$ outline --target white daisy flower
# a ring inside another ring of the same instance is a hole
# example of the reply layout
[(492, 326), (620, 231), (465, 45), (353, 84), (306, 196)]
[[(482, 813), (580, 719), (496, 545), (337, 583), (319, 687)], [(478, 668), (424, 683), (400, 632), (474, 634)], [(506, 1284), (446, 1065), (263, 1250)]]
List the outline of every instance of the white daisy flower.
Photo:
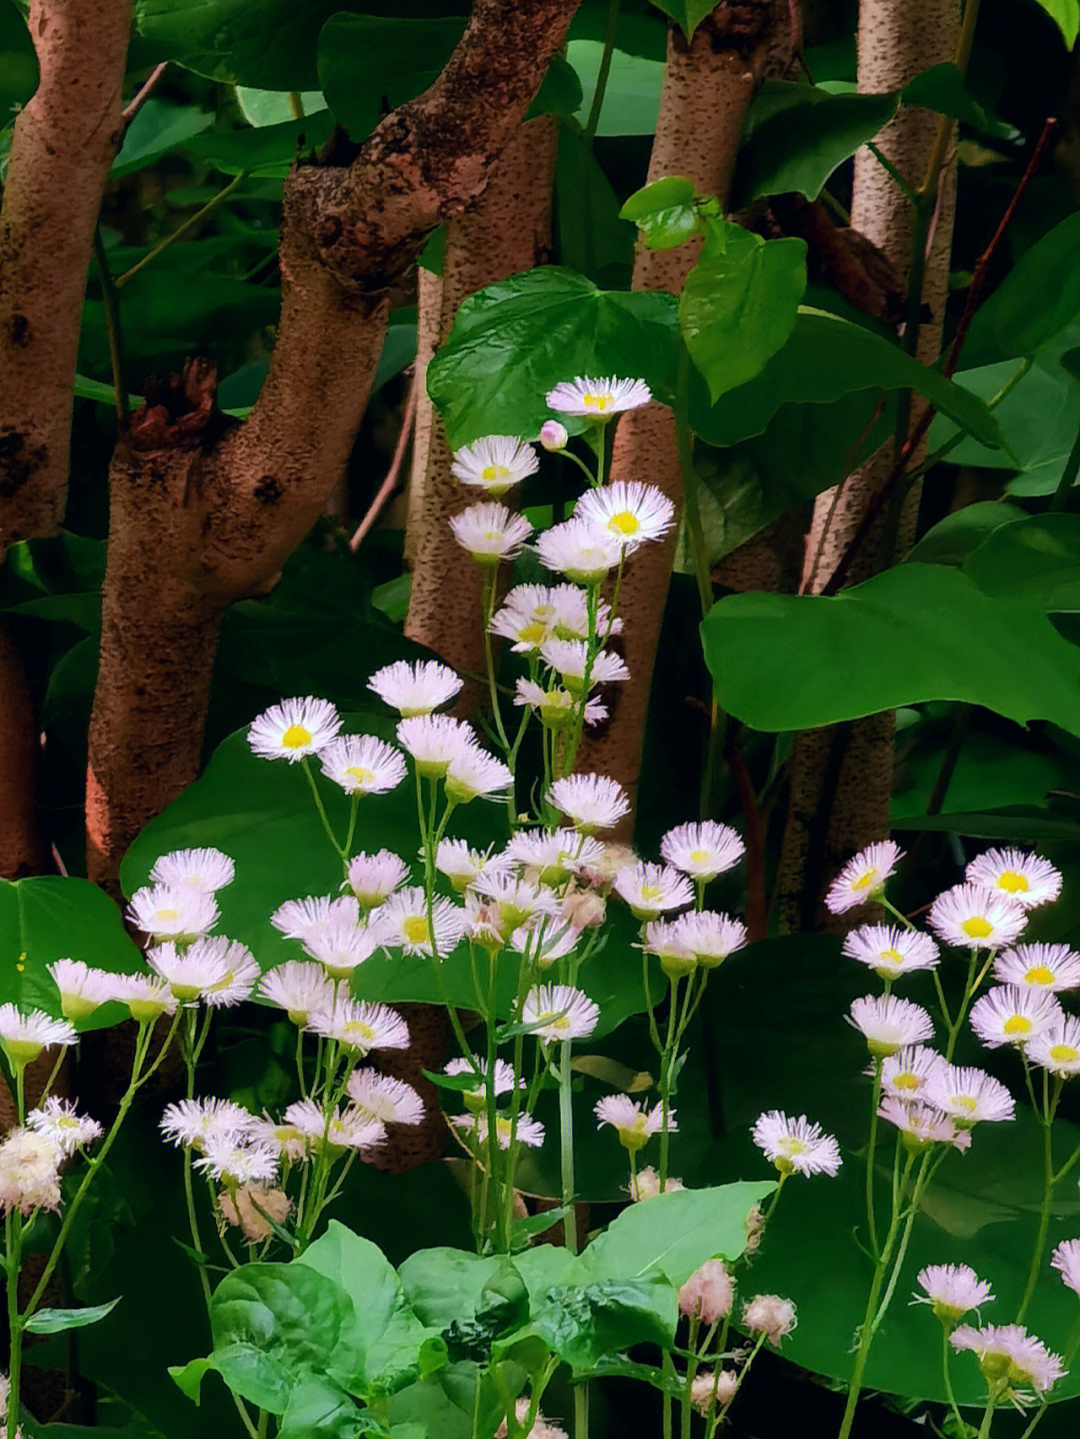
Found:
[(446, 897), (436, 897), (433, 902), (430, 926), (425, 891), (421, 886), (413, 886), (392, 894), (369, 918), (369, 926), (383, 947), (402, 950), (406, 954), (445, 957), (457, 946), (464, 934), (466, 920), (464, 911)]
[(472, 506), (449, 519), (449, 524), (457, 542), (482, 565), (492, 565), (515, 558), (533, 532), (533, 527), (524, 517), (514, 514), (500, 503), (483, 503)]
[(191, 848), (171, 852), (159, 857), (149, 875), (150, 882), (176, 886), (187, 885), (202, 892), (213, 893), (231, 883), (235, 874), (234, 861), (221, 851), (213, 848)]
[(1045, 1029), (1039, 1030), (1027, 1043), (1024, 1050), (1026, 1061), (1047, 1070), (1061, 1078), (1067, 1078), (1080, 1074), (1080, 1020), (1068, 1015)]
[(660, 852), (664, 860), (699, 883), (710, 881), (737, 864), (745, 852), (745, 844), (733, 828), (711, 820), (700, 823), (687, 823), (676, 827), (666, 833), (661, 841)]
[(363, 909), (367, 910), (381, 903), (408, 878), (409, 868), (398, 855), (388, 849), (383, 849), (373, 854), (359, 853), (350, 860), (347, 873), (347, 883)]
[[(649, 1110), (625, 1094), (613, 1094), (602, 1097), (593, 1107), (599, 1126), (607, 1124), (616, 1129), (620, 1142), (629, 1152), (634, 1153), (645, 1145), (651, 1137), (663, 1128), (663, 1105), (659, 1102)], [(678, 1131), (675, 1108), (668, 1108), (667, 1127), (669, 1133)]]
[(1033, 908), (1058, 898), (1062, 887), (1062, 875), (1050, 862), (1036, 855), (1024, 853), (1012, 848), (988, 850), (970, 862), (965, 869), (965, 880), (996, 893), (1002, 894), (1025, 909)]
[(989, 1324), (978, 1329), (961, 1324), (950, 1336), (950, 1342), (955, 1349), (975, 1352), (984, 1375), (997, 1383), (1006, 1378), (1010, 1391), (1018, 1387), (1029, 1388), (1039, 1393), (1047, 1392), (1066, 1372), (1060, 1357), (1050, 1352), (1044, 1344), (1018, 1325), (995, 1326)]
[(263, 975), (258, 991), (264, 998), (286, 1011), (291, 1022), (298, 1026), (305, 1026), (312, 1012), (332, 1008), (336, 988), (321, 964), (303, 961), (286, 961)]
[(795, 1305), (789, 1300), (777, 1295), (756, 1295), (743, 1306), (742, 1326), (751, 1333), (763, 1333), (773, 1346), (777, 1346), (782, 1338), (796, 1327), (797, 1322)]
[(573, 381), (562, 382), (546, 394), (546, 402), (549, 408), (559, 413), (584, 417), (603, 424), (618, 413), (649, 404), (652, 398), (650, 389), (643, 381), (635, 379), (576, 377)]
[(1065, 1015), (1052, 993), (1027, 987), (1008, 985), (993, 988), (974, 1003), (969, 1016), (971, 1026), (983, 1044), (991, 1048), (1009, 1044), (1023, 1047), (1039, 1033), (1061, 1023)]
[(190, 1147), (201, 1152), (211, 1138), (223, 1139), (232, 1144), (246, 1142), (255, 1132), (258, 1121), (248, 1110), (232, 1101), (216, 1097), (202, 1099), (184, 1099), (166, 1106), (159, 1126), (166, 1140), (178, 1147)]
[(403, 717), (430, 713), (447, 703), (459, 693), (464, 683), (454, 670), (438, 661), (398, 661), (381, 668), (372, 674), (367, 683), (374, 692)]
[(467, 839), (441, 839), (436, 849), (435, 868), (445, 876), (459, 893), (463, 892), (483, 873), (509, 875), (513, 873), (513, 861), (502, 853), (492, 854), (490, 849), (482, 851), (469, 845)]
[(213, 893), (199, 891), (189, 886), (155, 884), (137, 889), (131, 898), (127, 913), (128, 921), (145, 933), (158, 938), (193, 939), (208, 932), (218, 921), (220, 913)]
[(638, 861), (617, 871), (613, 888), (629, 906), (634, 916), (640, 920), (654, 919), (663, 913), (684, 908), (694, 902), (694, 889), (689, 879), (673, 867)]
[(398, 742), (412, 757), (419, 773), (428, 777), (443, 777), (451, 762), (477, 745), (477, 737), (469, 724), (444, 715), (417, 715), (402, 720), (397, 727)]
[(0, 1208), (6, 1216), (17, 1209), (25, 1217), (40, 1209), (57, 1210), (60, 1202), (59, 1168), (64, 1156), (49, 1136), (18, 1126), (9, 1132), (0, 1144)]
[(409, 1033), (406, 1023), (396, 1011), (382, 1003), (359, 1003), (339, 997), (331, 1010), (314, 1012), (310, 1015), (307, 1026), (310, 1031), (336, 1041), (344, 1048), (355, 1051), (363, 1056), (372, 1051), (387, 1049), (406, 1049), (409, 1045)]
[[(931, 1049), (921, 1045), (908, 1045), (883, 1058), (881, 1062), (881, 1080), (883, 1093), (905, 1101), (925, 1097), (927, 1085), (931, 1075), (947, 1063), (943, 1056)], [(871, 1075), (875, 1072), (872, 1065), (866, 1072)]]
[(704, 968), (716, 968), (733, 952), (743, 947), (748, 942), (745, 924), (725, 914), (712, 911), (699, 911), (679, 915), (672, 923), (672, 937), (675, 943), (688, 949)]
[[(486, 1094), (486, 1079), (487, 1065), (477, 1055), (473, 1055), (471, 1063), (464, 1057), (455, 1057), (444, 1066), (444, 1073), (451, 1076), (468, 1075), (476, 1077), (476, 1087), (462, 1092), (466, 1104), (471, 1100), (483, 1102)], [(515, 1086), (513, 1066), (504, 1060), (496, 1058), (492, 1074), (493, 1092), (496, 1097), (512, 1091)], [(527, 1081), (522, 1077), (516, 1084), (521, 1091), (527, 1088)]]
[(513, 436), (493, 435), (483, 437), (454, 452), (451, 472), (459, 482), (485, 490), (496, 501), (510, 489), (538, 470), (539, 460), (532, 446)]
[(935, 1069), (928, 1079), (924, 1097), (925, 1101), (947, 1114), (960, 1129), (966, 1129), (981, 1121), (995, 1122), (1013, 1120), (1015, 1113), (1015, 1101), (1005, 1086), (988, 1074), (976, 1068), (960, 1067), (945, 1064)]
[(178, 1003), (166, 980), (157, 975), (134, 974), (115, 976), (113, 997), (127, 1006), (132, 1018), (139, 1024), (155, 1023), (163, 1014), (173, 1015), (176, 1011)]
[(319, 761), (324, 774), (348, 795), (362, 796), (385, 793), (395, 788), (406, 777), (406, 763), (400, 753), (388, 744), (371, 735), (349, 735), (336, 738), (320, 752)]
[(693, 973), (698, 964), (695, 954), (680, 940), (674, 922), (655, 920), (646, 924), (642, 949), (657, 956), (665, 973), (674, 980)]
[(608, 573), (620, 563), (623, 551), (615, 537), (606, 531), (595, 529), (583, 520), (575, 517), (553, 526), (538, 536), (533, 547), (542, 564), (550, 570), (563, 574), (571, 581), (587, 586), (598, 585)]
[(930, 908), (928, 918), (930, 925), (944, 942), (953, 946), (974, 949), (996, 949), (1013, 944), (1027, 924), (1027, 915), (1022, 907), (1002, 894), (985, 889), (979, 885), (967, 883), (955, 886), (937, 897)]
[(151, 969), (167, 982), (173, 995), (181, 1004), (190, 1005), (203, 998), (207, 990), (225, 981), (229, 971), (222, 947), (229, 944), (228, 940), (219, 941), (204, 939), (180, 949), (171, 941), (149, 948), (146, 952), (146, 960)]
[(930, 1304), (935, 1317), (945, 1324), (954, 1324), (970, 1311), (994, 1300), (990, 1283), (981, 1280), (968, 1265), (947, 1265), (925, 1266), (917, 1276), (917, 1281), (924, 1291), (924, 1295), (915, 1295), (911, 1302)]
[(283, 1114), (283, 1123), (303, 1136), (308, 1153), (319, 1153), (325, 1148), (330, 1151), (342, 1152), (349, 1149), (363, 1150), (381, 1145), (387, 1137), (385, 1126), (375, 1115), (361, 1113), (358, 1109), (335, 1108), (329, 1115), (313, 1098), (294, 1102)]
[[(517, 1143), (535, 1148), (542, 1147), (544, 1140), (544, 1125), (522, 1111), (518, 1116), (513, 1132), (510, 1118), (502, 1115), (497, 1115), (495, 1132), (497, 1146), (503, 1150), (509, 1149), (512, 1131)], [(450, 1120), (451, 1125), (458, 1130), (482, 1152), (487, 1143), (489, 1130), (487, 1114), (483, 1111), (453, 1116)]]
[(630, 810), (629, 800), (621, 786), (611, 778), (596, 774), (576, 774), (554, 781), (546, 796), (547, 802), (568, 818), (576, 829), (585, 834), (614, 827)]
[(930, 937), (920, 932), (884, 924), (865, 924), (851, 931), (845, 937), (842, 950), (843, 954), (872, 969), (883, 979), (894, 980), (910, 972), (935, 968), (939, 962), (939, 949)]
[(214, 953), (221, 967), (220, 976), (204, 990), (203, 1001), (212, 1008), (232, 1007), (250, 997), (260, 976), (260, 968), (251, 951), (239, 941), (213, 936), (196, 941), (188, 952)]
[(539, 434), (539, 441), (545, 450), (552, 452), (559, 452), (565, 449), (569, 439), (568, 431), (560, 422), (553, 420), (547, 420), (541, 427)]
[(994, 977), (1004, 984), (1028, 985), (1056, 993), (1080, 987), (1080, 957), (1065, 944), (1033, 943), (1017, 945), (997, 955), (994, 960), (993, 971)]
[(638, 482), (619, 481), (600, 488), (586, 491), (575, 507), (574, 516), (597, 530), (612, 535), (625, 554), (631, 554), (645, 542), (662, 538), (674, 525), (674, 505), (658, 487)]
[(1052, 1253), (1051, 1266), (1061, 1274), (1063, 1283), (1080, 1296), (1080, 1239), (1071, 1239), (1059, 1243)]
[(104, 1131), (101, 1125), (92, 1118), (78, 1113), (74, 1102), (53, 1095), (47, 1097), (41, 1104), (27, 1115), (26, 1123), (29, 1128), (48, 1137), (65, 1156), (70, 1156), (78, 1149), (87, 1147), (101, 1137)]
[(317, 896), (285, 901), (271, 916), (270, 923), (286, 937), (303, 941), (330, 925), (338, 923), (359, 923), (359, 904), (354, 897)]
[(68, 1021), (77, 1022), (89, 1016), (101, 1005), (114, 998), (114, 976), (108, 972), (92, 969), (83, 962), (63, 957), (47, 966), (59, 993), (62, 1013)]
[(492, 618), (488, 626), (489, 634), (509, 640), (513, 653), (538, 654), (540, 646), (551, 636), (550, 624), (536, 618), (526, 610), (517, 608), (505, 603)]
[(479, 797), (504, 800), (507, 790), (513, 785), (513, 773), (503, 762), (478, 746), (462, 750), (452, 758), (447, 768), (445, 779), (447, 797), (460, 805)]
[(902, 851), (891, 840), (871, 845), (858, 853), (846, 864), (827, 892), (825, 904), (831, 913), (838, 914), (860, 905), (878, 896), (902, 855)]
[(842, 1162), (838, 1144), (835, 1138), (825, 1133), (818, 1124), (809, 1122), (805, 1115), (793, 1118), (776, 1109), (760, 1115), (752, 1127), (753, 1141), (782, 1175), (823, 1173), (834, 1177)]
[[(579, 712), (579, 699), (566, 690), (558, 686), (545, 687), (524, 677), (519, 677), (516, 681), (514, 703), (517, 707), (530, 706), (536, 711), (541, 723), (550, 729), (567, 729), (573, 725)], [(586, 702), (582, 714), (585, 725), (592, 726), (604, 721), (608, 715), (607, 707), (598, 699), (593, 698)]]
[(544, 985), (529, 991), (524, 1000), (522, 1018), (539, 1038), (552, 1042), (558, 1042), (588, 1037), (595, 1029), (599, 1018), (599, 1006), (580, 990), (566, 985)]
[(425, 1112), (423, 1100), (417, 1091), (405, 1081), (369, 1068), (358, 1068), (348, 1077), (347, 1094), (361, 1111), (385, 1124), (418, 1125), (423, 1122)]
[(879, 1116), (895, 1126), (899, 1131), (908, 1150), (919, 1152), (936, 1143), (946, 1143), (962, 1151), (970, 1146), (970, 1134), (965, 1130), (960, 1130), (952, 1119), (934, 1106), (918, 1100), (901, 1100), (892, 1095), (885, 1095), (877, 1111)]
[(558, 910), (558, 901), (550, 888), (527, 877), (497, 872), (480, 874), (471, 887), (476, 893), (499, 906), (501, 919), (508, 931), (518, 927), (535, 916), (554, 916)]
[(573, 951), (580, 941), (582, 931), (573, 925), (559, 921), (550, 922), (545, 918), (531, 920), (513, 930), (509, 940), (510, 947), (517, 953), (528, 956), (529, 962), (545, 970)]
[(603, 846), (599, 841), (572, 830), (562, 829), (530, 829), (517, 831), (510, 839), (504, 852), (507, 859), (519, 864), (540, 882), (547, 885), (559, 885), (591, 861), (596, 861), (602, 856)]
[(344, 917), (336, 921), (332, 921), (310, 933), (303, 944), (305, 951), (324, 968), (331, 980), (348, 980), (356, 968), (366, 962), (380, 946), (381, 941), (378, 933), (369, 928), (359, 926)]
[(319, 752), (336, 736), (341, 727), (341, 720), (330, 701), (309, 696), (284, 700), (268, 709), (254, 720), (248, 729), (248, 742), (254, 754), (267, 759), (285, 759), (292, 763)]
[(12, 1067), (21, 1069), (38, 1058), (44, 1049), (58, 1045), (69, 1046), (77, 1042), (77, 1034), (70, 1022), (65, 1019), (56, 1019), (39, 1010), (23, 1012), (13, 1003), (0, 1004), (0, 1046)]
[(559, 673), (567, 690), (578, 697), (584, 692), (585, 671), (589, 668), (589, 686), (629, 680), (630, 673), (623, 660), (616, 654), (602, 650), (594, 654), (589, 666), (590, 645), (584, 640), (548, 639), (541, 646), (540, 653), (545, 662)]
[(269, 1146), (239, 1143), (223, 1135), (212, 1135), (205, 1141), (202, 1154), (195, 1162), (195, 1167), (215, 1180), (229, 1186), (270, 1183), (277, 1178), (279, 1160), (277, 1152)]
[(864, 996), (853, 1001), (847, 1020), (866, 1036), (870, 1053), (876, 1057), (884, 1057), (910, 1045), (917, 1045), (933, 1037), (933, 1025), (930, 1015), (923, 1007), (892, 995), (879, 996)]

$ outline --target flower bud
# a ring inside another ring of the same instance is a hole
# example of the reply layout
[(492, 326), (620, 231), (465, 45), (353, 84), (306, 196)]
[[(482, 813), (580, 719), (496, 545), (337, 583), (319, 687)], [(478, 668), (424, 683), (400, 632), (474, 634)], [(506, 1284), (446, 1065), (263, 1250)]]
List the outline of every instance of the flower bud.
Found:
[(583, 929), (602, 925), (605, 917), (606, 905), (602, 897), (592, 892), (575, 890), (568, 893), (562, 901), (560, 916), (565, 923), (576, 929)]
[(778, 1345), (781, 1338), (793, 1330), (797, 1323), (795, 1306), (791, 1301), (776, 1295), (758, 1295), (746, 1304), (743, 1311), (743, 1327), (751, 1332), (764, 1334), (771, 1344)]
[(566, 448), (569, 436), (566, 427), (556, 420), (548, 420), (542, 425), (539, 436), (540, 443), (544, 449), (550, 452), (558, 452)]
[(680, 1311), (686, 1317), (699, 1318), (708, 1326), (729, 1315), (734, 1301), (734, 1289), (732, 1280), (723, 1262), (717, 1258), (706, 1262), (695, 1271), (679, 1290), (678, 1302)]

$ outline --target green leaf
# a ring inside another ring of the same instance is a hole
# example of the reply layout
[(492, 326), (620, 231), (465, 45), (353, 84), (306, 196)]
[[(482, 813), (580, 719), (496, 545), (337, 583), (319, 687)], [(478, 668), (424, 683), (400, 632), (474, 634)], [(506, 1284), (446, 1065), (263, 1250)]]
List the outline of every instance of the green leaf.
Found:
[[(292, 122), (297, 118), (293, 105), (293, 97), (287, 92), (237, 86), (236, 95), (240, 110), (249, 124), (255, 127), (261, 127)], [(302, 116), (306, 117), (326, 109), (328, 104), (320, 90), (305, 91), (298, 95)]]
[(688, 275), (679, 302), (680, 329), (693, 362), (706, 381), (713, 404), (723, 394), (753, 379), (786, 343), (798, 318), (799, 305), (806, 288), (806, 245), (797, 239), (765, 240), (735, 224), (712, 221), (701, 256)]
[(352, 1439), (361, 1434), (386, 1435), (385, 1427), (369, 1412), (364, 1412), (337, 1384), (318, 1375), (310, 1375), (300, 1381), (291, 1391), (278, 1433), (278, 1439)]
[(74, 1309), (44, 1308), (36, 1311), (24, 1326), (27, 1331), (38, 1334), (52, 1334), (85, 1327), (98, 1322), (110, 1313), (121, 1300), (119, 1295), (115, 1300), (95, 1306)]
[(1068, 216), (1025, 250), (1001, 284), (976, 312), (964, 350), (965, 365), (973, 367), (1007, 357), (1034, 356), (1080, 316), (1080, 269), (1074, 261), (1080, 242), (1080, 210)]
[(710, 0), (653, 0), (654, 4), (678, 24), (682, 29), (687, 39), (691, 39), (698, 25), (716, 7)]
[(639, 189), (626, 200), (620, 211), (621, 218), (637, 223), (648, 218), (651, 214), (678, 206), (688, 206), (693, 204), (696, 198), (696, 189), (693, 181), (684, 177), (671, 176), (656, 180)]
[(546, 115), (570, 116), (581, 107), (583, 100), (582, 86), (576, 71), (561, 54), (556, 53), (552, 59), (535, 98), (525, 116), (526, 121)]
[(964, 562), (964, 572), (983, 592), (996, 597), (1023, 601), (1048, 611), (1080, 612), (1080, 514), (1050, 513), (1028, 517), (995, 530)]
[(593, 151), (575, 131), (564, 129), (560, 134), (556, 160), (554, 194), (558, 250), (563, 266), (581, 274), (604, 288), (628, 289), (631, 283), (634, 249), (634, 231), (619, 219), (619, 200)]
[(898, 109), (899, 97), (894, 93), (871, 95), (852, 93), (835, 94), (813, 85), (767, 79), (749, 111), (747, 135), (740, 151), (732, 208), (740, 209), (758, 197), (795, 192), (815, 200), (833, 171), (886, 125)]
[(786, 403), (825, 403), (860, 390), (911, 389), (931, 400), (939, 410), (992, 448), (1001, 444), (997, 421), (981, 400), (944, 378), (937, 369), (920, 364), (889, 340), (871, 330), (827, 312), (802, 307), (787, 344), (771, 358), (756, 378), (723, 395), (715, 405), (710, 405), (704, 386), (691, 383), (690, 416), (693, 430), (710, 443), (723, 446), (762, 433), (777, 410)]
[(113, 178), (147, 167), (173, 148), (185, 144), (214, 123), (214, 115), (195, 106), (179, 106), (151, 97), (146, 101), (124, 133), (124, 141), (110, 172)]
[(668, 1349), (673, 1342), (678, 1317), (677, 1292), (660, 1274), (641, 1279), (596, 1281), (553, 1290), (535, 1312), (529, 1323), (492, 1347), (493, 1359), (512, 1358), (534, 1372), (549, 1354), (555, 1354), (576, 1368), (591, 1368), (604, 1354), (619, 1352), (641, 1343), (652, 1343)]
[(677, 334), (675, 298), (663, 292), (631, 293), (601, 290), (582, 276), (558, 267), (542, 267), (494, 284), (463, 301), (448, 339), (427, 368), (428, 392), (442, 416), (451, 446), (456, 448), (490, 432), (496, 417), (503, 432), (533, 438), (552, 413), (545, 404), (545, 395), (556, 383), (587, 373), (645, 379), (657, 398), (669, 403), (674, 391)]
[[(655, 131), (664, 72), (664, 60), (629, 53), (617, 47), (613, 52), (597, 129), (598, 137), (651, 135)], [(577, 111), (577, 118), (584, 125), (591, 108), (604, 49), (603, 42), (589, 39), (571, 39), (566, 47), (567, 60), (578, 76), (583, 97)]]
[(677, 247), (702, 232), (704, 223), (696, 205), (696, 191), (692, 180), (678, 177), (668, 177), (650, 183), (630, 196), (619, 212), (621, 218), (633, 222), (642, 233), (649, 249), (664, 249)]
[(948, 515), (929, 530), (907, 555), (906, 562), (962, 565), (969, 554), (980, 546), (989, 536), (1002, 527), (1024, 519), (1026, 512), (1016, 506), (998, 501), (984, 501), (968, 505)]
[(466, 17), (416, 19), (340, 13), (331, 17), (323, 27), (318, 40), (318, 79), (331, 110), (355, 142), (360, 142), (377, 126), (383, 114), (383, 100), (392, 108), (414, 98), (434, 82), (464, 32)]
[[(145, 970), (140, 953), (125, 931), (118, 907), (96, 885), (76, 877), (43, 876), (11, 882), (0, 879), (0, 1003), (12, 1002), (29, 1009), (40, 1009), (58, 1018), (61, 1014), (59, 994), (47, 967), (59, 958), (71, 957), (112, 973), (137, 973)], [(75, 1024), (78, 1030), (95, 1029), (120, 1022), (128, 1016), (125, 1006), (109, 1003)]]
[(335, 119), (328, 109), (324, 108), (312, 115), (257, 127), (237, 128), (221, 123), (188, 141), (184, 147), (225, 174), (236, 175), (242, 172), (254, 178), (284, 178), (298, 155), (318, 149), (330, 135)]
[(1037, 2), (1055, 22), (1060, 30), (1067, 49), (1071, 50), (1075, 44), (1080, 27), (1080, 3), (1076, 0), (1037, 0)]
[(930, 68), (915, 76), (900, 93), (901, 102), (908, 106), (925, 108), (960, 121), (994, 138), (1013, 140), (1019, 138), (1019, 133), (1014, 127), (991, 116), (968, 93), (963, 76), (955, 64), (948, 62)]
[[(816, 727), (931, 699), (964, 700), (1016, 720), (1048, 719), (1072, 733), (1080, 733), (1080, 653), (1058, 635), (1042, 610), (1018, 601), (988, 598), (964, 573), (942, 566), (904, 563), (834, 597), (752, 594), (728, 596), (717, 603), (702, 625), (705, 653), (721, 707), (754, 728), (774, 732)], [(972, 635), (993, 635), (994, 664), (982, 664), (972, 646)]]

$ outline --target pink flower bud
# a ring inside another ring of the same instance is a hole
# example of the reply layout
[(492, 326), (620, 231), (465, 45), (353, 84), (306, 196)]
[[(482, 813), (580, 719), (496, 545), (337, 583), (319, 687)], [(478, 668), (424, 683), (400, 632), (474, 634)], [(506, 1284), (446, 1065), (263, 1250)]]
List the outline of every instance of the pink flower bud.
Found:
[(680, 1312), (687, 1317), (698, 1317), (709, 1326), (730, 1313), (734, 1298), (733, 1281), (721, 1260), (713, 1259), (700, 1266), (680, 1288), (678, 1300)]
[(545, 450), (556, 452), (563, 450), (568, 442), (568, 433), (564, 425), (556, 420), (548, 420), (542, 425), (539, 436), (540, 443)]
[(746, 1304), (743, 1311), (743, 1326), (751, 1332), (764, 1334), (771, 1344), (777, 1345), (782, 1337), (793, 1330), (796, 1324), (796, 1311), (793, 1302), (776, 1295), (758, 1295)]

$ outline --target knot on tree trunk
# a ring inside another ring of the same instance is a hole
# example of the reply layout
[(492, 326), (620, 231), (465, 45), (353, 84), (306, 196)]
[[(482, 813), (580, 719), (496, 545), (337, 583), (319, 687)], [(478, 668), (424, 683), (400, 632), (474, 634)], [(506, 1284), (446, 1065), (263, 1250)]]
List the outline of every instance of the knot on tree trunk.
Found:
[(144, 388), (146, 403), (131, 419), (127, 437), (132, 449), (139, 451), (174, 449), (211, 448), (223, 432), (227, 421), (215, 404), (217, 378), (216, 367), (209, 361), (198, 357), (186, 361), (181, 372), (147, 379)]

